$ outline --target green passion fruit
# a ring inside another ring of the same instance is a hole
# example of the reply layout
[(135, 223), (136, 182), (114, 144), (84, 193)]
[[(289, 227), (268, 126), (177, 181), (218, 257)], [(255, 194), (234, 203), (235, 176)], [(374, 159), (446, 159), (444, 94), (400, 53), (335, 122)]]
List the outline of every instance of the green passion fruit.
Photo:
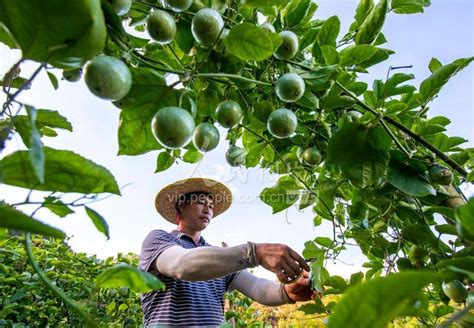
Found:
[(175, 12), (183, 12), (189, 9), (193, 3), (193, 0), (164, 0), (164, 2), (165, 6)]
[(315, 147), (312, 147), (305, 149), (301, 156), (304, 163), (310, 166), (315, 166), (321, 163), (322, 159), (322, 156), (318, 149), (314, 148)]
[(305, 91), (305, 83), (303, 79), (298, 74), (294, 73), (286, 73), (281, 76), (278, 80), (276, 84), (276, 93), (279, 99), (285, 102), (295, 102), (299, 100), (303, 95)]
[(210, 47), (215, 43), (219, 36), (220, 32), (224, 26), (224, 22), (220, 14), (216, 10), (209, 8), (203, 8), (198, 11), (194, 16), (192, 20), (191, 27), (192, 34), (195, 40), (199, 43), (206, 47)]
[(290, 136), (296, 131), (297, 125), (297, 117), (292, 111), (285, 108), (281, 108), (272, 112), (269, 116), (267, 122), (267, 129), (274, 137), (279, 138), (285, 138)]
[(222, 102), (217, 106), (215, 115), (218, 122), (225, 128), (231, 128), (238, 124), (242, 118), (243, 114), (242, 110), (240, 106), (236, 101), (231, 100), (227, 100)]
[(62, 75), (64, 80), (68, 81), (69, 82), (75, 82), (79, 81), (82, 75), (82, 69), (78, 68), (78, 69), (67, 70), (63, 70)]
[(132, 4), (132, 0), (107, 0), (107, 2), (111, 5), (115, 12), (118, 16), (122, 16), (128, 13), (130, 9)]
[(281, 60), (286, 60), (290, 59), (294, 57), (298, 51), (299, 46), (299, 42), (296, 34), (290, 31), (283, 31), (279, 33), (282, 39), (282, 43), (277, 49), (274, 54), (274, 57)]
[(176, 35), (176, 30), (177, 30), (174, 18), (168, 13), (162, 10), (157, 10), (149, 15), (147, 22), (147, 30), (152, 39), (163, 45), (168, 44), (172, 42)]
[(234, 145), (231, 145), (225, 154), (226, 160), (230, 166), (237, 167), (242, 165), (245, 164), (246, 160), (246, 154), (245, 149), (242, 148)]
[(165, 107), (159, 110), (153, 117), (151, 125), (152, 131), (157, 141), (163, 146), (170, 149), (177, 149), (186, 146), (191, 141), (195, 127), (194, 121), (190, 113), (183, 108), (170, 106), (172, 107)]
[(132, 76), (126, 64), (122, 61), (114, 57), (103, 55), (94, 58), (85, 67), (84, 79), (89, 90), (95, 95), (103, 99), (112, 100), (117, 100), (123, 98), (130, 90), (132, 83)]
[(429, 177), (432, 182), (437, 183), (441, 185), (448, 185), (452, 183), (453, 179), (453, 174), (450, 169), (441, 165), (437, 164), (433, 165), (429, 168)]
[(443, 282), (442, 285), (442, 289), (446, 296), (447, 296), (452, 300), (456, 302), (461, 303), (465, 300), (468, 294), (467, 291), (466, 287), (464, 285), (460, 280), (455, 279), (448, 282)]
[(272, 24), (268, 23), (263, 23), (265, 24), (260, 25), (260, 28), (269, 33), (274, 33), (276, 32), (274, 26)]
[(194, 132), (193, 139), (193, 143), (197, 149), (201, 151), (206, 152), (210, 151), (216, 148), (218, 144), (220, 139), (220, 135), (218, 129), (212, 124), (204, 122), (199, 124), (196, 128)]

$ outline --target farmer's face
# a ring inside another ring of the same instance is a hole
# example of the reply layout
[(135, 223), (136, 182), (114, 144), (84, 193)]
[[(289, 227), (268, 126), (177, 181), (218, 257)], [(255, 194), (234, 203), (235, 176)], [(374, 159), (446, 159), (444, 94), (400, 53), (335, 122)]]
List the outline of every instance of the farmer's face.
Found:
[(180, 216), (180, 224), (186, 226), (186, 227), (195, 231), (201, 231), (205, 229), (209, 224), (213, 216), (213, 209), (214, 207), (212, 195), (198, 194), (193, 196), (189, 202), (184, 202), (181, 207)]

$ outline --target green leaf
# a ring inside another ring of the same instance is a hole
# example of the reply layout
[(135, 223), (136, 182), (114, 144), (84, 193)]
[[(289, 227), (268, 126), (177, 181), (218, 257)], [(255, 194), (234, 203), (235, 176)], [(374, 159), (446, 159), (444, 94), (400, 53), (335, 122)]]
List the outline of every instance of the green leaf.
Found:
[(98, 213), (94, 210), (86, 206), (85, 205), (85, 209), (87, 214), (91, 219), (95, 226), (98, 231), (104, 234), (107, 238), (108, 239), (110, 239), (109, 232), (109, 228), (107, 223), (105, 219)]
[(177, 32), (174, 40), (178, 46), (183, 52), (183, 53), (187, 54), (190, 52), (194, 45), (194, 39), (192, 35), (193, 34), (188, 32), (191, 30), (191, 23), (185, 20), (181, 19), (176, 23), (177, 31)]
[(316, 38), (316, 42), (320, 47), (326, 45), (336, 46), (336, 40), (340, 30), (340, 19), (336, 16), (331, 16), (325, 21), (320, 30)]
[(53, 196), (49, 196), (47, 197), (46, 197), (43, 203), (43, 207), (47, 208), (48, 209), (52, 212), (60, 217), (64, 217), (70, 214), (74, 213), (74, 211), (72, 210), (58, 198)]
[(321, 298), (317, 297), (314, 301), (314, 303), (308, 303), (304, 304), (297, 309), (298, 311), (302, 311), (303, 312), (307, 315), (312, 314), (322, 313), (326, 311), (326, 306), (322, 303)]
[(382, 29), (384, 23), (388, 8), (388, 0), (381, 0), (370, 12), (357, 31), (355, 38), (355, 42), (357, 45), (364, 44), (372, 44), (377, 38)]
[(14, 39), (6, 27), (0, 21), (0, 42), (4, 43), (6, 45), (11, 49), (17, 49), (18, 47), (15, 40)]
[(432, 58), (429, 64), (429, 69), (431, 73), (433, 73), (439, 69), (443, 66), (441, 62), (436, 58)]
[(55, 0), (43, 1), (39, 0), (19, 1), (12, 2), (8, 0), (1, 0), (0, 5), (0, 20), (9, 31), (22, 50), (22, 58), (49, 63), (56, 67), (65, 68), (81, 67), (85, 62), (103, 50), (106, 38), (106, 29), (100, 0), (87, 0), (69, 1)]
[(436, 195), (436, 191), (426, 178), (423, 176), (411, 166), (404, 163), (404, 155), (398, 152), (392, 152), (392, 156), (387, 177), (387, 181), (397, 189), (409, 195), (413, 196), (422, 197), (430, 195)]
[(391, 6), (393, 11), (398, 14), (407, 14), (422, 13), (424, 12), (424, 8), (430, 6), (430, 0), (392, 0), (391, 2)]
[(399, 87), (397, 86), (400, 84), (407, 81), (415, 78), (413, 74), (395, 73), (397, 74), (395, 74), (389, 78), (385, 84), (385, 88), (384, 93), (385, 97), (391, 97), (397, 95), (399, 95), (405, 93), (413, 92), (417, 89), (415, 87), (407, 85)]
[(312, 261), (310, 265), (311, 270), (313, 274), (312, 277), (311, 284), (312, 288), (321, 293), (324, 291), (322, 286), (324, 282), (327, 277), (327, 273), (324, 268), (324, 264), (325, 256), (326, 252), (318, 247), (313, 241), (307, 241), (304, 245), (305, 247), (302, 254), (305, 259), (311, 259)]
[(306, 192), (302, 195), (298, 208), (300, 210), (302, 210), (315, 203), (316, 199), (316, 196), (311, 192)]
[(469, 58), (462, 58), (458, 59), (453, 62), (438, 69), (429, 77), (422, 82), (419, 89), (423, 100), (425, 104), (432, 100), (434, 96), (436, 96), (444, 85), (448, 82), (450, 78), (469, 65), (474, 59), (474, 56)]
[(156, 277), (146, 272), (140, 270), (134, 266), (123, 263), (121, 263), (101, 273), (96, 280), (96, 288), (115, 288), (123, 286), (127, 286), (134, 291), (142, 293), (154, 290), (164, 290), (166, 286)]
[(377, 51), (374, 56), (373, 55), (370, 59), (359, 64), (360, 67), (364, 68), (368, 68), (379, 63), (384, 61), (388, 59), (390, 55), (394, 54), (395, 52), (391, 50), (382, 48), (377, 48)]
[(183, 160), (188, 163), (193, 163), (193, 164), (198, 162), (202, 159), (203, 155), (203, 154), (198, 151), (199, 150), (192, 149), (194, 150), (188, 150), (183, 156)]
[(340, 61), (339, 54), (336, 49), (335, 46), (325, 45), (320, 47), (321, 49), (322, 55), (327, 66), (328, 65), (332, 65), (339, 64)]
[(44, 183), (45, 175), (45, 157), (43, 149), (43, 144), (39, 133), (36, 126), (36, 122), (37, 112), (35, 108), (31, 106), (25, 105), (30, 121), (31, 131), (31, 140), (30, 144), (29, 157), (36, 177), (40, 183)]
[(455, 216), (462, 228), (464, 237), (470, 240), (474, 240), (474, 197), (469, 199), (469, 201), (465, 204), (456, 208), (455, 212)]
[(430, 283), (438, 281), (438, 276), (430, 272), (403, 272), (384, 277), (375, 278), (367, 282), (351, 288), (347, 292), (337, 304), (334, 309), (329, 321), (328, 327), (386, 327), (392, 319), (404, 309), (406, 305), (406, 301), (414, 296), (425, 286)]
[(273, 187), (268, 188), (264, 188), (259, 197), (263, 202), (272, 207), (272, 213), (274, 214), (284, 210), (288, 208), (292, 205), (298, 200), (300, 193), (301, 187), (292, 179), (284, 175)]
[(368, 127), (356, 122), (348, 123), (336, 133), (329, 141), (327, 156), (327, 163), (340, 166), (342, 172), (353, 184), (364, 188), (376, 182), (386, 171), (389, 161), (390, 156), (388, 151), (391, 144), (391, 139), (383, 128), (379, 126), (373, 127)]
[(244, 0), (246, 1), (242, 1), (242, 4), (246, 6), (255, 7), (269, 7), (273, 6), (280, 7), (286, 5), (287, 5), (288, 1), (286, 0)]
[(38, 221), (17, 210), (11, 206), (4, 204), (0, 204), (0, 227), (22, 231), (40, 234), (46, 236), (50, 236), (56, 238), (65, 239), (65, 234), (61, 231), (57, 229)]
[(368, 16), (374, 6), (374, 4), (373, 0), (360, 0), (358, 5), (356, 9), (356, 13), (355, 18), (357, 25), (360, 26)]
[(52, 73), (48, 71), (47, 70), (47, 75), (54, 89), (57, 90), (59, 86), (58, 83), (57, 77)]
[(161, 172), (166, 170), (172, 166), (174, 162), (174, 157), (173, 157), (166, 151), (160, 152), (157, 158), (157, 164), (156, 168), (155, 173)]
[(119, 142), (119, 155), (137, 155), (161, 148), (153, 135), (151, 128), (151, 120), (158, 110), (164, 107), (177, 105), (179, 98), (179, 91), (167, 87), (164, 78), (153, 69), (143, 68), (132, 68), (131, 70), (133, 83), (130, 91), (124, 98), (113, 103), (118, 107), (122, 109), (120, 116), (120, 123), (118, 132)]
[(316, 243), (324, 247), (329, 248), (334, 245), (333, 240), (327, 237), (317, 237), (314, 239), (315, 243)]
[(225, 44), (227, 49), (230, 53), (243, 60), (251, 60), (260, 61), (270, 57), (273, 53), (272, 41), (264, 30), (253, 24), (249, 23), (241, 23), (243, 24), (236, 25), (232, 27), (228, 35), (225, 39)]
[(113, 176), (106, 168), (95, 163), (71, 151), (54, 149), (46, 147), (44, 148), (45, 162), (45, 180), (43, 184), (39, 183), (30, 162), (28, 152), (26, 151), (17, 151), (3, 158), (0, 162), (3, 169), (3, 183), (10, 185), (31, 189), (47, 191), (76, 192), (86, 194), (107, 192), (120, 195), (118, 186)]
[(214, 115), (217, 107), (221, 101), (219, 95), (218, 90), (211, 84), (204, 90), (199, 92), (197, 96), (197, 111), (199, 115), (205, 117)]
[(284, 14), (283, 12), (285, 22), (287, 27), (291, 29), (292, 28), (305, 22), (305, 18), (310, 10), (312, 2), (311, 0), (292, 0), (285, 9)]
[[(45, 109), (37, 109), (36, 123), (36, 127), (39, 129), (40, 135), (45, 135), (44, 130), (46, 127), (51, 128), (56, 128), (71, 131), (73, 130), (71, 123), (64, 116), (60, 115), (57, 111)], [(31, 147), (31, 126), (29, 117), (24, 115), (17, 115), (14, 124), (15, 129), (20, 135), (24, 143), (27, 147)]]
[(347, 47), (340, 52), (341, 60), (341, 66), (348, 66), (359, 65), (359, 64), (367, 61), (371, 58), (376, 54), (377, 50), (374, 46), (368, 45), (354, 45)]

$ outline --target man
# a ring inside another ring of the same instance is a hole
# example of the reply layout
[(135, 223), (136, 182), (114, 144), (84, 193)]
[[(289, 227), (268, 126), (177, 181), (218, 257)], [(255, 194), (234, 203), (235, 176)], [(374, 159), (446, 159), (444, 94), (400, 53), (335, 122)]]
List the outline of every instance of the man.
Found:
[[(286, 245), (249, 242), (238, 246), (222, 248), (210, 246), (200, 234), (209, 224), (212, 218), (216, 217), (228, 209), (232, 201), (232, 194), (226, 186), (214, 180), (198, 178), (192, 178), (175, 182), (161, 190), (156, 196), (155, 205), (158, 212), (167, 220), (177, 225), (177, 229), (169, 233), (162, 230), (154, 230), (144, 239), (139, 264), (140, 269), (154, 274), (166, 284), (166, 291), (153, 291), (142, 295), (142, 305), (145, 327), (217, 327), (223, 323), (224, 309), (224, 294), (229, 290), (237, 290), (261, 304), (272, 306), (310, 300), (313, 296), (308, 275), (310, 268), (302, 257)], [(255, 277), (245, 269), (260, 265), (274, 273), (281, 283)]]

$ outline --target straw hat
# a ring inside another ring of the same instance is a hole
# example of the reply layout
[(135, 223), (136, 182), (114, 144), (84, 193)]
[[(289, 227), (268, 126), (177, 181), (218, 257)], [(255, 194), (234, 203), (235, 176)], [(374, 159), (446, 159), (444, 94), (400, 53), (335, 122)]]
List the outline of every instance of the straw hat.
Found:
[(191, 178), (177, 181), (163, 188), (162, 190), (158, 192), (155, 198), (155, 206), (159, 214), (165, 218), (168, 221), (174, 224), (177, 224), (176, 218), (178, 213), (176, 207), (177, 202), (181, 196), (187, 193), (202, 191), (213, 195), (214, 208), (213, 211), (213, 217), (216, 217), (228, 209), (232, 202), (232, 193), (225, 185), (215, 180), (203, 178)]

